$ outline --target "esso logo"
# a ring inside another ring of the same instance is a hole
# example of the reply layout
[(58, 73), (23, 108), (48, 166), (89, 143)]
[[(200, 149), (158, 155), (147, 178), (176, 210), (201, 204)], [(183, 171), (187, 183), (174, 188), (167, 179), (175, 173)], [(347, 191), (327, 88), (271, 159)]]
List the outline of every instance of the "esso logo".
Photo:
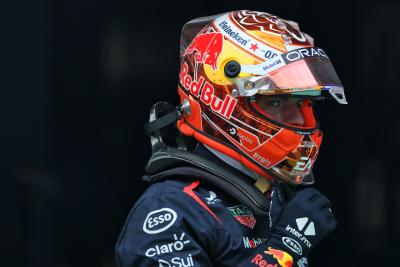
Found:
[(156, 210), (149, 213), (146, 218), (143, 225), (143, 230), (145, 233), (152, 234), (156, 234), (164, 231), (173, 225), (177, 218), (177, 213), (173, 210), (169, 208), (161, 208), (163, 209)]
[(302, 255), (302, 248), (298, 242), (293, 239), (289, 237), (282, 237), (283, 244), (289, 248), (291, 250), (296, 253), (300, 255)]

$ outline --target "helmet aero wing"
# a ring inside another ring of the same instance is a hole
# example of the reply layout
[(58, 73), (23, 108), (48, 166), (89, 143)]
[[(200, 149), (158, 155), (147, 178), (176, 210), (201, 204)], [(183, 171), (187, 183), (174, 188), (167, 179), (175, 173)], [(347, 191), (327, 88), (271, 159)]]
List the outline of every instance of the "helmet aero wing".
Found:
[[(189, 21), (183, 28), (181, 38), (180, 69), (178, 91), (184, 112), (177, 124), (179, 129), (183, 134), (192, 136), (202, 143), (242, 163), (248, 168), (269, 179), (277, 178), (293, 184), (309, 184), (313, 182), (312, 167), (317, 157), (322, 140), (322, 134), (314, 115), (312, 102), (327, 95), (332, 97), (342, 104), (346, 103), (343, 87), (325, 51), (314, 46), (313, 39), (299, 30), (297, 23), (279, 18), (270, 14), (256, 11), (240, 10)], [(305, 120), (301, 125), (280, 120), (268, 113), (263, 105), (271, 99), (278, 96), (287, 98), (296, 103), (298, 111)]]

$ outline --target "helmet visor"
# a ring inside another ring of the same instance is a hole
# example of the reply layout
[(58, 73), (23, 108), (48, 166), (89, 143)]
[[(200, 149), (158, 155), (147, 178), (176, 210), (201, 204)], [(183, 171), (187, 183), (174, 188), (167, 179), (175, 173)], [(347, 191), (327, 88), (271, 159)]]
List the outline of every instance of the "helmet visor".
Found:
[(249, 98), (251, 107), (255, 109), (258, 113), (269, 120), (287, 127), (294, 128), (297, 130), (312, 130), (318, 127), (316, 118), (313, 109), (312, 100), (307, 97), (296, 97), (292, 96), (288, 97), (280, 95), (272, 96), (267, 96), (258, 94)]
[(241, 96), (251, 96), (257, 94), (269, 95), (282, 94), (293, 94), (297, 95), (306, 94), (310, 95), (311, 91), (319, 91), (319, 94), (324, 91), (329, 92), (340, 104), (347, 104), (343, 86), (330, 61), (323, 50), (318, 48), (303, 48), (291, 51), (281, 55), (276, 56), (270, 60), (257, 65), (245, 65), (241, 66), (241, 72), (253, 75), (249, 77), (238, 77), (234, 82)]

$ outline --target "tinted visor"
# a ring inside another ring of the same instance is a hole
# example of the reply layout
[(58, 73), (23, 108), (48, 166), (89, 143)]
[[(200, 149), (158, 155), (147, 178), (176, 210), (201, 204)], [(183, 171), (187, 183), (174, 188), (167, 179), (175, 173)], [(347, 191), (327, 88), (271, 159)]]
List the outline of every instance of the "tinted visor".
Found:
[(309, 91), (328, 91), (340, 104), (346, 104), (343, 86), (330, 61), (322, 49), (316, 48), (301, 48), (275, 57), (263, 63), (256, 65), (242, 65), (241, 72), (259, 76), (252, 76), (236, 79), (235, 84), (241, 96), (249, 96), (257, 94), (269, 95), (280, 94), (298, 94)]
[(291, 128), (297, 130), (311, 130), (316, 129), (318, 125), (313, 109), (312, 100), (308, 97), (302, 96), (300, 97), (278, 95), (274, 96), (267, 96), (258, 94), (249, 98), (249, 101), (252, 108), (256, 110), (258, 114), (267, 119), (274, 122), (275, 124), (279, 124), (287, 128)]

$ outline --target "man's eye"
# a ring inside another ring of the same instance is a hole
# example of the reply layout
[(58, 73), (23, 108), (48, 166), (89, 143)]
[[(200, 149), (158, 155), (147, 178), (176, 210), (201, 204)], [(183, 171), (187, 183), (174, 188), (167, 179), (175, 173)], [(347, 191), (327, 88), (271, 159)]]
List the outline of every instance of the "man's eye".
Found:
[(269, 106), (275, 108), (279, 108), (281, 105), (281, 101), (279, 100), (272, 100), (267, 103), (268, 105)]
[(298, 107), (300, 107), (304, 104), (304, 100), (299, 100), (296, 102)]

